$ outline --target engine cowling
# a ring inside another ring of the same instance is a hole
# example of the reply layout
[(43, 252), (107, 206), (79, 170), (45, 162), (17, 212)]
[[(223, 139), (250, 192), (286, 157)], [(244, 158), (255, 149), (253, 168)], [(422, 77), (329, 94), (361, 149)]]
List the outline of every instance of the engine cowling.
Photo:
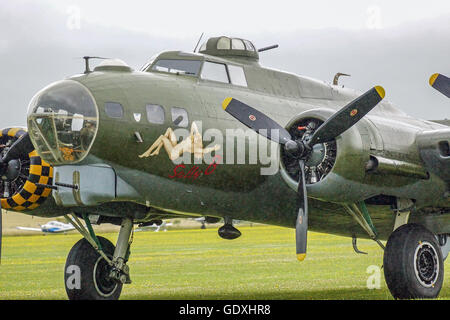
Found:
[[(361, 134), (358, 128), (365, 125), (363, 118), (360, 122), (343, 133), (334, 140), (326, 143), (315, 145), (312, 153), (305, 162), (305, 175), (309, 197), (315, 198), (321, 200), (335, 202), (354, 202), (363, 200), (371, 196), (367, 188), (361, 188), (366, 174), (365, 168), (370, 156), (369, 149), (364, 142)], [(309, 110), (293, 118), (286, 127), (292, 136), (297, 138), (303, 135), (301, 128), (312, 122), (316, 123), (316, 129), (327, 119), (335, 113), (335, 110), (321, 108)], [(280, 148), (281, 170), (281, 175), (286, 182), (293, 190), (297, 190), (298, 182), (298, 165), (293, 159), (288, 157), (285, 153), (284, 148)]]
[[(34, 149), (31, 153), (21, 155), (18, 159), (9, 160), (8, 166), (0, 178), (0, 203), (2, 209), (18, 211), (33, 210), (43, 203), (50, 194), (52, 189), (36, 185), (36, 183), (41, 184), (52, 184), (53, 174), (53, 168), (39, 156)], [(20, 137), (27, 132), (22, 128), (6, 128), (1, 131), (0, 140), (0, 155), (2, 158), (11, 145)]]

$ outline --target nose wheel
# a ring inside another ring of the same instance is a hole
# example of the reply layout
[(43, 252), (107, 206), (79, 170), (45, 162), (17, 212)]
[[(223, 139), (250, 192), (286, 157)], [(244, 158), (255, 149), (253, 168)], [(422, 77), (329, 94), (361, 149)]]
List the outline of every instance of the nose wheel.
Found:
[(121, 293), (123, 284), (131, 283), (129, 266), (127, 264), (130, 253), (130, 247), (132, 242), (133, 220), (129, 218), (123, 218), (116, 245), (115, 247), (109, 240), (95, 235), (87, 215), (83, 215), (87, 230), (83, 225), (76, 215), (72, 214), (72, 220), (67, 216), (64, 217), (85, 237), (74, 245), (69, 254), (66, 262), (64, 279), (66, 291), (70, 300), (117, 300)]
[[(94, 248), (86, 239), (81, 239), (73, 246), (66, 260), (64, 281), (67, 294), (70, 300), (117, 300), (121, 293), (123, 284), (112, 279), (110, 275), (112, 268), (108, 263)], [(110, 241), (102, 237), (97, 237), (102, 247), (103, 252), (112, 260), (115, 248)]]

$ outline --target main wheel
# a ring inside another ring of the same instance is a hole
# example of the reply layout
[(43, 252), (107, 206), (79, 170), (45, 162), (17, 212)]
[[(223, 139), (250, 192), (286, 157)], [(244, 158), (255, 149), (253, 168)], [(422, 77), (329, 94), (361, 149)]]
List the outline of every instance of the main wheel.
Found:
[(440, 247), (434, 235), (423, 226), (416, 224), (407, 224), (400, 227), (393, 232), (389, 238), (384, 253), (384, 272), (387, 285), (394, 298), (399, 299), (432, 298), (436, 298), (441, 290), (443, 284), (444, 268), (442, 255)]
[[(108, 276), (112, 268), (109, 265), (92, 246), (87, 240), (83, 238), (76, 243), (72, 248), (67, 258), (65, 268), (65, 276), (64, 276), (66, 292), (70, 300), (118, 300), (122, 289), (122, 284), (115, 281)], [(112, 259), (115, 247), (110, 241), (102, 237), (98, 237), (105, 255)]]

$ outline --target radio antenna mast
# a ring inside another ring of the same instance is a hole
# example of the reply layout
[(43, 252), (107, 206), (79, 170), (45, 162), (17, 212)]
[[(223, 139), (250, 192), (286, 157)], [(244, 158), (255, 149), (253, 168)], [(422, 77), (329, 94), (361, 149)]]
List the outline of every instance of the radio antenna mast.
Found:
[(195, 53), (196, 50), (204, 34), (203, 31), (199, 39), (198, 40), (198, 41), (193, 51)]

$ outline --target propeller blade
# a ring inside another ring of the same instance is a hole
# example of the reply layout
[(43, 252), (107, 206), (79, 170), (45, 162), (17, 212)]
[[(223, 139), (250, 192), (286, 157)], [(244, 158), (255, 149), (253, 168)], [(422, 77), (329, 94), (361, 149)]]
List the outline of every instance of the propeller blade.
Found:
[(298, 186), (297, 214), (296, 227), (296, 252), (298, 261), (303, 261), (306, 256), (307, 242), (308, 220), (308, 209), (307, 194), (305, 178), (305, 165), (304, 160), (299, 160), (300, 174)]
[(438, 73), (435, 73), (430, 77), (429, 82), (431, 86), (449, 98), (450, 98), (450, 78)]
[[(285, 145), (287, 141), (291, 141), (291, 136), (286, 129), (264, 114), (242, 102), (233, 98), (227, 98), (222, 102), (223, 109), (235, 118), (248, 127), (260, 134), (275, 142)], [(278, 130), (278, 138), (276, 135), (272, 136), (272, 130)]]
[(314, 133), (308, 143), (311, 146), (316, 145), (314, 144), (327, 142), (337, 137), (355, 124), (378, 104), (385, 96), (385, 90), (380, 86), (376, 86), (365, 93), (348, 104), (325, 121)]
[(11, 159), (16, 159), (25, 154), (25, 155), (33, 151), (34, 147), (32, 143), (28, 133), (26, 133), (23, 135), (13, 144), (0, 162), (4, 163), (8, 163)]

